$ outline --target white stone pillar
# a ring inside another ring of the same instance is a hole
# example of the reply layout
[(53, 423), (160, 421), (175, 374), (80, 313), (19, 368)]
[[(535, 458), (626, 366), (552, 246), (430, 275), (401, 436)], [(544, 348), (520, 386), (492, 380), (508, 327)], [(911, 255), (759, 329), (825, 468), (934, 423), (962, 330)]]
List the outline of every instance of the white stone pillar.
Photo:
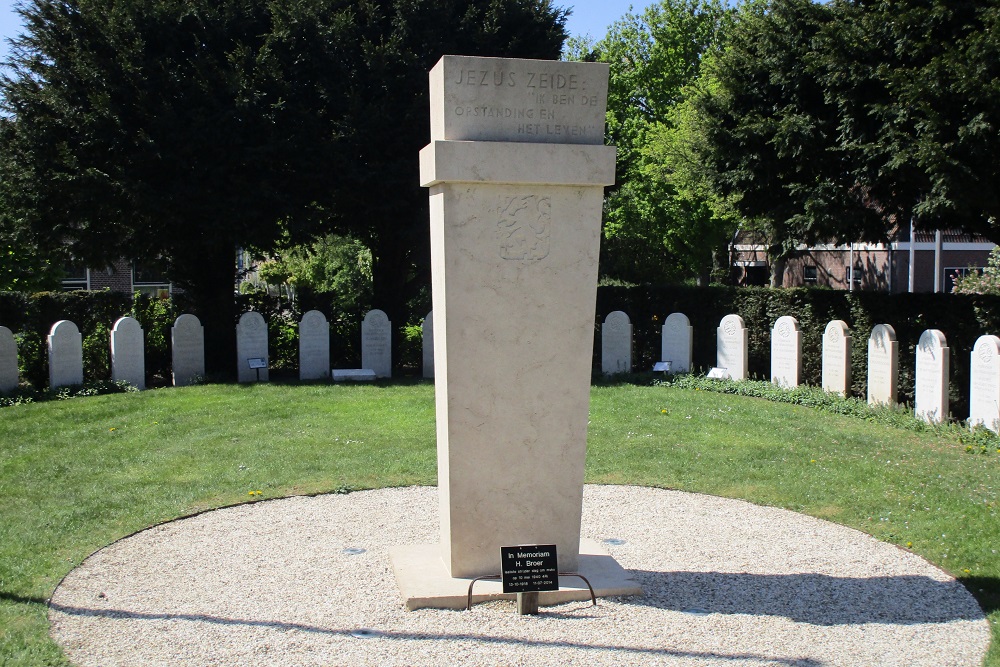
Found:
[(439, 489), (441, 513), (441, 555), (453, 578), (498, 573), (500, 545), (557, 544), (560, 570), (575, 570), (578, 563), (603, 188), (614, 182), (615, 148), (603, 146), (608, 67), (601, 64), (446, 56), (431, 70), (431, 142), (421, 153), (421, 182), (430, 192)]

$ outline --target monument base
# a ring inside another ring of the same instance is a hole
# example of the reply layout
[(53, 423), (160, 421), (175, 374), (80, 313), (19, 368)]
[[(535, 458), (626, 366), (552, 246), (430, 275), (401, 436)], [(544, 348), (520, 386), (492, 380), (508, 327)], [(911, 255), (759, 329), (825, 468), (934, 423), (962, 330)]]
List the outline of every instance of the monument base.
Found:
[[(406, 607), (409, 611), (424, 608), (449, 609), (466, 609), (469, 585), (472, 578), (452, 578), (441, 557), (440, 544), (399, 546), (390, 550), (390, 556), (397, 584)], [(588, 579), (598, 597), (642, 595), (642, 589), (627, 571), (623, 568), (593, 539), (581, 539), (578, 573)], [(590, 593), (585, 583), (579, 577), (560, 577), (560, 590), (539, 593), (539, 605), (546, 606), (577, 600), (590, 600)], [(473, 604), (496, 599), (514, 599), (516, 594), (503, 594), (501, 580), (476, 581), (473, 591)]]

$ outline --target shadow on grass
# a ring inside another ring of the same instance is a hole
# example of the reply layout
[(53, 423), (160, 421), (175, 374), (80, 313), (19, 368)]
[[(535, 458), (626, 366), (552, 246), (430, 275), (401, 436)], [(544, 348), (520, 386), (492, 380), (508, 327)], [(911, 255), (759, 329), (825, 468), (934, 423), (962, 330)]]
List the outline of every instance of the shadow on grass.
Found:
[(991, 614), (996, 611), (1000, 610), (1000, 579), (993, 577), (959, 577), (958, 581), (964, 585), (975, 598), (986, 614)]
[(838, 577), (812, 573), (771, 575), (738, 573), (700, 572), (666, 572), (634, 570), (632, 573), (646, 594), (629, 599), (630, 603), (661, 609), (699, 614), (711, 613), (785, 617), (792, 621), (824, 626), (874, 623), (903, 625), (950, 622), (956, 620), (983, 620), (985, 616), (962, 586), (952, 581), (941, 582), (925, 576), (893, 576), (860, 578)]
[[(584, 643), (567, 641), (528, 639), (521, 637), (509, 637), (472, 633), (423, 632), (419, 633), (365, 629), (366, 636), (383, 640), (434, 643), (444, 641), (459, 642), (464, 652), (478, 644), (501, 646), (508, 646), (515, 650), (520, 647), (548, 647), (603, 652), (625, 655), (648, 655), (730, 662), (735, 665), (764, 662), (770, 665), (786, 667), (823, 667), (824, 663), (810, 658), (792, 658), (746, 653), (731, 653), (689, 651), (616, 643)], [(287, 632), (291, 630), (330, 636), (351, 637), (362, 628), (349, 629), (332, 628), (273, 620), (232, 619), (202, 614), (147, 613), (108, 609), (95, 609), (61, 605), (53, 603), (51, 609), (68, 615), (143, 621), (170, 620), (228, 626), (242, 626), (268, 628)]]
[(45, 605), (48, 601), (42, 598), (26, 596), (23, 596), (3, 591), (0, 591), (0, 601), (12, 602), (18, 604), (34, 604)]

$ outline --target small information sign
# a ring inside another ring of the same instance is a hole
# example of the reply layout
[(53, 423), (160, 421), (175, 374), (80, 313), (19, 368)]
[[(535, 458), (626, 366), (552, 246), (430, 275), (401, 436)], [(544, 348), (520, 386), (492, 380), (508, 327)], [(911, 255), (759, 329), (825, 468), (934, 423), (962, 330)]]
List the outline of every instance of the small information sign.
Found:
[(521, 545), (501, 547), (501, 568), (503, 588), (503, 593), (517, 593), (541, 591), (553, 591), (559, 589), (556, 545)]
[(671, 361), (660, 361), (654, 363), (653, 372), (669, 372), (671, 369)]
[(706, 377), (710, 379), (726, 379), (730, 377), (730, 375), (727, 368), (713, 367), (708, 373)]
[(249, 369), (263, 369), (267, 368), (267, 362), (265, 358), (248, 358)]

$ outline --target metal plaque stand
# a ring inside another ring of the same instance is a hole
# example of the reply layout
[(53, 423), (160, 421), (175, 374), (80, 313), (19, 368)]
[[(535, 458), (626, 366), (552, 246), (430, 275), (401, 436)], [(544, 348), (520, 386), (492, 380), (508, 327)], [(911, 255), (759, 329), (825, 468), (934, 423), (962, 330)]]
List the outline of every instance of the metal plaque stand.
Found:
[[(531, 614), (537, 614), (539, 606), (539, 594), (536, 590), (535, 592), (520, 592), (516, 594), (517, 598), (517, 605), (518, 613), (522, 615)], [(472, 604), (473, 587), (476, 582), (482, 580), (498, 580), (503, 577), (500, 575), (486, 575), (475, 578), (470, 582), (467, 597), (467, 611), (471, 610)], [(586, 584), (590, 592), (593, 606), (597, 606), (596, 594), (589, 580), (581, 574), (574, 572), (559, 572), (557, 576), (570, 576), (582, 579)]]

